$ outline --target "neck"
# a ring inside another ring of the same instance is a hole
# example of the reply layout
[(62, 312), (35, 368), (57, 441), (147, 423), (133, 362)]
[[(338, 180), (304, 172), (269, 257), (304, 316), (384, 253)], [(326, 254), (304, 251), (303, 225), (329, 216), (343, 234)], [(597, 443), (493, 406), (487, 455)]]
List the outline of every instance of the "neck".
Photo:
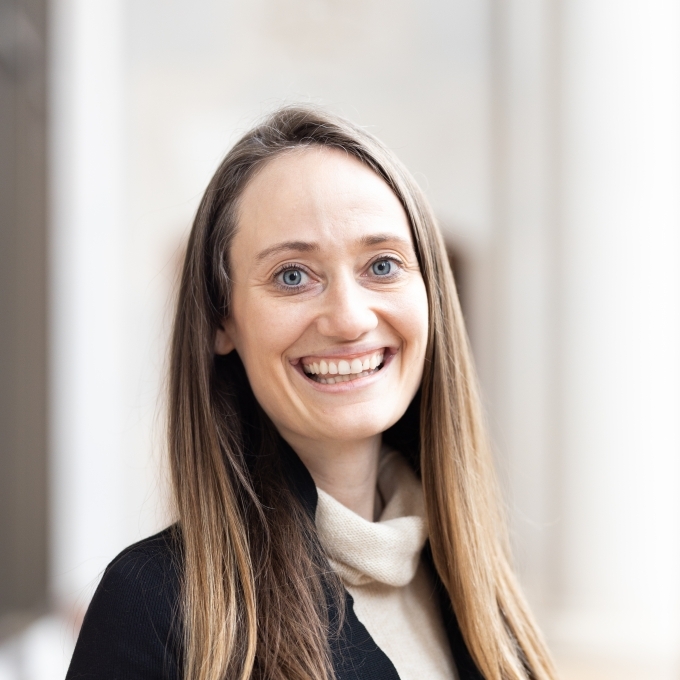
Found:
[(286, 433), (288, 442), (298, 455), (310, 473), (317, 487), (329, 494), (343, 505), (368, 521), (373, 521), (376, 515), (379, 498), (377, 494), (377, 478), (381, 441), (381, 434), (360, 441), (337, 441), (321, 442), (301, 440)]

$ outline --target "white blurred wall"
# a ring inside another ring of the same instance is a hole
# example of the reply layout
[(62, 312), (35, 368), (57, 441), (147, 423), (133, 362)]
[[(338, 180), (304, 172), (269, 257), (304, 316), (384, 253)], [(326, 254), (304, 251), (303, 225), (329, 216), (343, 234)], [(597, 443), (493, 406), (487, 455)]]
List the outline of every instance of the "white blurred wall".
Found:
[(508, 503), (518, 564), (530, 598), (556, 650), (566, 679), (680, 679), (680, 463), (679, 401), (680, 269), (680, 20), (678, 2), (655, 0), (506, 0), (254, 0), (246, 2), (207, 0), (52, 0), (52, 376), (53, 590), (58, 614), (67, 621), (56, 644), (53, 621), (0, 653), (0, 672), (42, 648), (67, 658), (75, 626), (106, 563), (124, 546), (163, 527), (169, 519), (163, 453), (162, 394), (170, 300), (183, 242), (203, 188), (227, 148), (259, 115), (284, 102), (309, 101), (328, 106), (372, 130), (398, 153), (425, 188), (449, 238), (464, 259), (469, 319)]
[(561, 609), (553, 630), (562, 643), (593, 655), (619, 658), (620, 677), (638, 667), (648, 677), (671, 680), (680, 677), (680, 51), (680, 3), (661, 0), (619, 3), (605, 0), (573, 0), (564, 6), (561, 19), (563, 42), (562, 113), (560, 267), (560, 483), (562, 509), (560, 581)]
[(493, 332), (487, 386), (501, 460), (507, 476), (516, 549), (524, 581), (567, 678), (678, 680), (680, 674), (680, 222), (680, 3), (663, 1), (570, 0), (558, 3), (539, 0), (514, 0), (497, 4), (495, 28), (495, 184)]

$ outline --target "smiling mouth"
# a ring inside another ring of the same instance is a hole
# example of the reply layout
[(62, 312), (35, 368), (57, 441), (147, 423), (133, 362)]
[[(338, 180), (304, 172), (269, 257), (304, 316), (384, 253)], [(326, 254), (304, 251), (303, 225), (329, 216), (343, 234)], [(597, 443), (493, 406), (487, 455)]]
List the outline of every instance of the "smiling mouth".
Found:
[(370, 376), (383, 368), (385, 351), (382, 349), (372, 353), (350, 359), (323, 359), (317, 358), (313, 361), (304, 361), (302, 366), (304, 373), (309, 379), (322, 384), (333, 384), (355, 380)]

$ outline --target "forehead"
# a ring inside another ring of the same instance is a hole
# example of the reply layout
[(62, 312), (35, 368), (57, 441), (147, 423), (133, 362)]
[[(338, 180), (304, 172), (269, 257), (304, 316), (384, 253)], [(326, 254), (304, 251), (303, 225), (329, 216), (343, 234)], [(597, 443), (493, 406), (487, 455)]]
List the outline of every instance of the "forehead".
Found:
[(283, 240), (297, 240), (312, 241), (321, 245), (345, 246), (359, 239), (364, 239), (372, 233), (393, 234), (396, 238), (411, 240), (408, 218), (399, 200), (384, 180), (360, 161), (340, 150), (320, 147), (285, 152), (271, 161), (249, 182), (240, 200), (237, 232), (232, 246), (239, 251), (261, 250)]

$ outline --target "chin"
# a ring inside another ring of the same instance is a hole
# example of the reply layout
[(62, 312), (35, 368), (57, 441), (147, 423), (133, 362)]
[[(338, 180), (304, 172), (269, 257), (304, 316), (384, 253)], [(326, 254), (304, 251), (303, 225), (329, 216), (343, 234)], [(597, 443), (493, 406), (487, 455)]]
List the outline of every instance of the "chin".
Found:
[(331, 423), (325, 423), (326, 418), (317, 420), (314, 428), (318, 430), (321, 423), (324, 439), (334, 441), (349, 441), (367, 439), (383, 432), (399, 420), (402, 414), (387, 414), (383, 412), (371, 412), (364, 408), (360, 413), (349, 414), (342, 417), (333, 418)]

